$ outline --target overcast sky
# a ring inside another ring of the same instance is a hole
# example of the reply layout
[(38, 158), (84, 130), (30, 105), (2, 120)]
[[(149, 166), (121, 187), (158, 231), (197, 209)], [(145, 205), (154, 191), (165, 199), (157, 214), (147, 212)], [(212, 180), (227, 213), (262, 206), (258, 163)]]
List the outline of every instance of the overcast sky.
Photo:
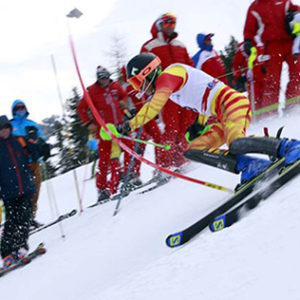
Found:
[[(222, 50), (229, 41), (231, 34), (240, 41), (242, 37), (243, 27), (247, 10), (252, 0), (167, 0), (153, 0), (149, 1), (133, 0), (54, 0), (50, 1), (32, 0), (12, 0), (0, 2), (0, 16), (1, 40), (0, 55), (1, 109), (0, 114), (6, 114), (11, 118), (11, 104), (16, 99), (22, 99), (27, 105), (30, 112), (30, 118), (39, 122), (43, 119), (54, 114), (61, 114), (61, 107), (57, 91), (53, 68), (51, 61), (51, 54), (55, 59), (59, 83), (63, 99), (70, 97), (72, 87), (79, 85), (70, 50), (68, 36), (68, 27), (70, 28), (74, 39), (79, 64), (86, 87), (95, 81), (95, 69), (98, 64), (111, 68), (111, 61), (108, 55), (113, 46), (113, 37), (119, 38), (124, 44), (124, 48), (128, 59), (139, 52), (141, 45), (150, 38), (150, 29), (154, 20), (163, 13), (171, 12), (177, 15), (176, 31), (180, 34), (178, 38), (186, 45), (191, 56), (198, 50), (195, 40), (196, 34), (200, 32), (215, 32), (214, 43), (216, 50)], [(75, 7), (82, 11), (84, 15), (79, 19), (72, 19), (66, 18), (66, 14)], [(223, 12), (223, 17), (215, 18), (215, 9)], [(294, 0), (293, 3), (300, 3), (300, 0)]]

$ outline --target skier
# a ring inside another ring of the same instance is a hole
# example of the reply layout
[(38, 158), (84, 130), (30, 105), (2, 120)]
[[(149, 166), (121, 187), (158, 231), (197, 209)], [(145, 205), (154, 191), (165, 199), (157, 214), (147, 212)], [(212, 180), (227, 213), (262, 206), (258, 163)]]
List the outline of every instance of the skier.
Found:
[(200, 32), (197, 36), (197, 42), (200, 49), (192, 58), (194, 63), (194, 67), (205, 72), (213, 77), (218, 79), (227, 84), (226, 74), (225, 69), (220, 56), (217, 51), (213, 49), (212, 38), (214, 35), (213, 33), (205, 34)]
[[(88, 112), (89, 107), (85, 98), (83, 97), (77, 107), (79, 115), (85, 127), (87, 127), (91, 134), (95, 135), (99, 141), (98, 146), (99, 161), (98, 166), (98, 171), (96, 175), (96, 184), (98, 191), (98, 201), (106, 200), (110, 198), (111, 194), (114, 194), (118, 191), (118, 187), (121, 167), (119, 159), (121, 154), (121, 149), (115, 142), (107, 141), (100, 139), (99, 132), (100, 128), (99, 127), (90, 116)], [(87, 88), (94, 105), (101, 115), (105, 122), (112, 123), (116, 125), (120, 125), (123, 122), (125, 105), (127, 95), (118, 81), (112, 81), (110, 78), (110, 73), (103, 66), (98, 66), (96, 72), (97, 81), (92, 85)], [(130, 159), (130, 155), (125, 152), (124, 159), (124, 171), (126, 174)], [(139, 184), (140, 180), (136, 177), (135, 168), (134, 169), (130, 184)], [(107, 181), (108, 167), (110, 166), (111, 170), (111, 178), (110, 182)], [(130, 147), (133, 148), (133, 142), (126, 140), (122, 141)]]
[[(161, 67), (164, 69), (173, 63), (183, 63), (193, 66), (193, 61), (189, 56), (186, 48), (182, 42), (177, 39), (178, 35), (175, 31), (176, 22), (177, 22), (176, 16), (170, 13), (165, 13), (158, 18), (153, 24), (151, 30), (152, 38), (143, 45), (141, 49), (141, 53), (145, 52), (149, 52), (153, 53), (159, 57), (161, 61)], [(170, 144), (172, 146), (170, 151), (164, 151), (163, 166), (166, 167), (179, 167), (186, 161), (183, 157), (183, 151), (187, 144), (184, 136), (187, 128), (191, 125), (191, 121), (196, 117), (196, 113), (188, 110), (169, 100), (161, 112), (162, 119), (164, 124), (164, 131), (162, 139), (166, 144)]]
[(250, 54), (250, 50), (254, 45), (257, 49), (257, 54), (268, 54), (271, 58), (265, 62), (266, 73), (264, 77), (264, 83), (262, 103), (262, 107), (266, 107), (278, 103), (279, 97), (282, 65), (284, 61), (288, 64), (289, 70), (289, 80), (286, 91), (286, 100), (300, 95), (300, 61), (298, 57), (295, 61), (292, 54), (293, 38), (288, 33), (286, 29), (286, 15), (290, 12), (300, 10), (299, 6), (295, 5), (289, 0), (274, 1), (272, 0), (257, 0), (252, 2), (248, 10), (244, 28), (244, 48), (246, 53)]
[[(12, 117), (13, 117), (10, 121), (13, 129), (12, 133), (14, 136), (29, 137), (34, 140), (39, 142), (44, 148), (44, 160), (48, 159), (50, 155), (50, 146), (46, 143), (46, 139), (39, 125), (35, 122), (29, 119), (28, 120), (29, 113), (24, 101), (18, 99), (13, 102), (12, 107)], [(34, 160), (30, 157), (30, 167), (32, 172), (34, 176), (35, 187), (36, 191), (33, 197), (33, 214), (30, 226), (32, 228), (36, 228), (42, 225), (35, 220), (37, 211), (38, 205), (37, 206), (42, 180), (42, 162), (43, 158), (40, 157)]]
[(32, 215), (32, 198), (35, 192), (35, 184), (33, 175), (28, 165), (29, 161), (29, 153), (33, 159), (40, 157), (42, 152), (40, 144), (30, 139), (26, 140), (22, 137), (15, 138), (12, 134), (12, 126), (6, 116), (2, 115), (0, 118), (0, 196), (3, 201), (5, 209), (5, 218), (4, 231), (1, 240), (1, 255), (4, 267), (9, 267), (15, 260), (22, 259), (28, 251), (28, 246), (27, 242), (29, 233), (29, 227)]
[[(250, 125), (251, 115), (250, 103), (245, 95), (234, 90), (218, 80), (201, 71), (187, 65), (176, 63), (161, 71), (159, 58), (151, 53), (144, 53), (136, 56), (130, 60), (127, 66), (128, 82), (136, 89), (148, 94), (154, 93), (150, 102), (146, 103), (133, 119), (116, 128), (120, 134), (127, 134), (155, 117), (160, 111), (169, 99), (183, 106), (194, 110), (204, 115), (217, 117), (218, 122), (213, 124), (205, 133), (200, 132), (200, 136), (191, 130), (193, 134), (193, 139), (184, 154), (186, 158), (220, 168), (237, 174), (241, 172), (241, 182), (248, 181), (263, 171), (272, 163), (268, 160), (252, 157), (242, 154), (253, 152), (263, 153), (276, 157), (285, 157), (285, 162), (289, 164), (300, 158), (300, 142), (295, 140), (252, 137), (245, 137), (246, 129)], [(229, 151), (218, 149), (225, 143), (229, 146)]]

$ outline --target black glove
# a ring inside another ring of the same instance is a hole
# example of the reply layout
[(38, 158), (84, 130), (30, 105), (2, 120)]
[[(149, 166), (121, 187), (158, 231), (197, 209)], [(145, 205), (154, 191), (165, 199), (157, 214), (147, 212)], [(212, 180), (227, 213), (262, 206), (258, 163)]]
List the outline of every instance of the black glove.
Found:
[(38, 139), (42, 141), (40, 145), (41, 153), (42, 156), (44, 161), (46, 161), (51, 155), (50, 150), (51, 152), (51, 148), (50, 144), (47, 143), (41, 139)]
[(202, 132), (205, 128), (207, 126), (198, 123), (198, 116), (195, 121), (192, 125), (188, 127), (185, 137), (188, 142), (191, 142), (202, 134)]
[(249, 54), (250, 56), (252, 45), (253, 47), (252, 43), (253, 42), (249, 39), (248, 39), (244, 41), (244, 45), (243, 46), (244, 50), (248, 56)]
[(123, 124), (119, 125), (116, 126), (117, 131), (122, 135), (128, 136), (127, 135), (131, 132), (131, 128), (128, 121), (124, 122)]
[(33, 126), (26, 126), (25, 129), (26, 133), (25, 140), (30, 140), (37, 141), (38, 137), (38, 131), (37, 127)]

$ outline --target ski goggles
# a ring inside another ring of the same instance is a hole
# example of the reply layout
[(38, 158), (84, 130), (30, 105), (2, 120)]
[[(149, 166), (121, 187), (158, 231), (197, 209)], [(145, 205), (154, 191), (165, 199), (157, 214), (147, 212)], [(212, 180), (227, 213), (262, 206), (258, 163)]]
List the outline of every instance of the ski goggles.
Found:
[(162, 25), (163, 28), (175, 28), (176, 24), (176, 22), (172, 20), (170, 20), (163, 22)]
[(26, 108), (25, 105), (16, 105), (13, 110), (13, 111), (24, 110)]
[(141, 87), (146, 77), (152, 72), (161, 64), (161, 60), (157, 57), (154, 59), (145, 67), (136, 75), (129, 78), (127, 80), (130, 84), (135, 90), (139, 90)]

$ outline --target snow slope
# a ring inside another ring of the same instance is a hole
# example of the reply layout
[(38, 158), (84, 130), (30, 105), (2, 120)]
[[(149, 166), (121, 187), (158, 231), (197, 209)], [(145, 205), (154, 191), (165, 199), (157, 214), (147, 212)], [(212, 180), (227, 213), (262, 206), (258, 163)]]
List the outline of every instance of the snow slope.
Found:
[[(181, 248), (170, 249), (165, 246), (164, 241), (167, 235), (182, 229), (210, 211), (225, 199), (226, 193), (177, 179), (173, 180), (165, 186), (150, 193), (141, 195), (131, 195), (122, 202), (120, 214), (112, 218), (112, 214), (116, 203), (112, 202), (93, 208), (85, 208), (84, 212), (62, 223), (66, 238), (62, 239), (59, 224), (30, 237), (31, 248), (43, 240), (49, 252), (27, 266), (0, 279), (1, 299), (10, 300), (20, 299), (25, 300), (63, 300), (67, 299), (78, 300), (109, 300), (198, 299), (300, 299), (300, 288), (298, 283), (300, 232), (299, 177), (284, 188), (262, 203), (238, 223), (228, 229), (213, 234), (207, 230)], [(43, 222), (53, 219), (51, 208), (55, 197), (60, 214), (78, 207), (72, 171), (43, 184), (38, 219)], [(298, 127), (300, 109), (295, 110), (283, 118), (272, 118), (251, 126), (247, 134), (262, 134), (262, 126), (267, 126), (272, 135), (281, 125), (285, 125), (284, 136), (294, 137), (300, 139), (300, 133)], [(233, 188), (238, 180), (238, 176), (198, 164), (191, 164), (189, 175)], [(77, 170), (84, 207), (95, 201), (96, 193), (93, 181), (82, 181), (90, 176), (90, 166), (83, 166)], [(144, 166), (142, 171), (144, 179), (150, 178), (152, 170)], [(147, 155), (152, 157), (152, 149), (149, 147)], [(49, 202), (47, 190), (52, 194)]]

